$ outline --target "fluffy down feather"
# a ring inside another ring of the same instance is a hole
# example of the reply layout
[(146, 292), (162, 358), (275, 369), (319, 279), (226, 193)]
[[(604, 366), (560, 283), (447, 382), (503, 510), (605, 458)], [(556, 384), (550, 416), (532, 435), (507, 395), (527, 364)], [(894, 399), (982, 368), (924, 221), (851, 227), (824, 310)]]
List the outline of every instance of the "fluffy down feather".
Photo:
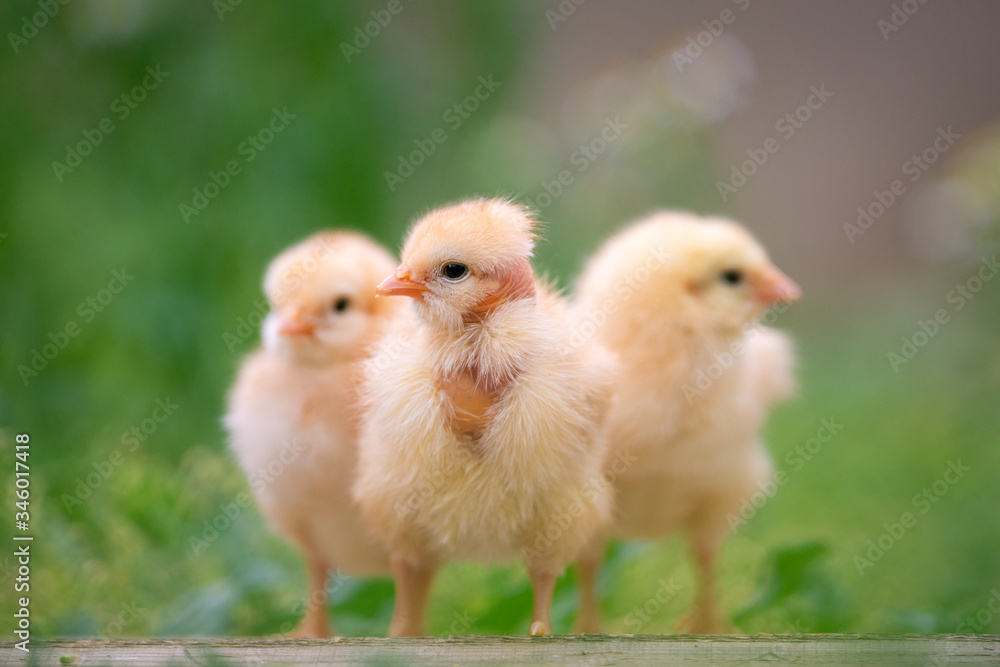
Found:
[[(719, 632), (724, 626), (714, 604), (711, 569), (714, 553), (730, 528), (727, 519), (772, 471), (770, 460), (758, 436), (770, 405), (793, 392), (793, 351), (786, 335), (756, 323), (763, 309), (798, 298), (800, 288), (772, 264), (763, 248), (738, 224), (718, 218), (704, 219), (685, 213), (661, 212), (632, 225), (607, 242), (590, 260), (578, 282), (576, 306), (595, 320), (594, 312), (608, 314), (596, 337), (618, 355), (622, 365), (608, 422), (613, 452), (609, 471), (617, 490), (617, 507), (610, 534), (626, 538), (660, 538), (681, 530), (690, 537), (700, 572), (699, 590), (687, 627), (694, 632)], [(592, 587), (601, 548), (595, 544), (582, 560), (581, 629), (592, 632), (598, 625)]]
[(350, 495), (357, 458), (356, 405), (359, 361), (399, 304), (376, 299), (372, 285), (396, 264), (388, 252), (365, 237), (350, 232), (322, 232), (287, 250), (273, 260), (267, 272), (264, 287), (272, 306), (263, 326), (263, 347), (245, 358), (230, 395), (224, 423), (229, 433), (231, 447), (247, 477), (262, 513), (276, 530), (301, 549), (310, 571), (310, 596), (298, 635), (312, 637), (329, 636), (326, 614), (326, 580), (331, 569), (359, 575), (388, 572), (388, 556), (382, 544), (370, 533)]
[(396, 609), (390, 633), (396, 636), (423, 634), (423, 607), (432, 575), (442, 563), (455, 559), (494, 561), (524, 557), (535, 593), (532, 634), (550, 632), (549, 611), (554, 580), (608, 518), (611, 490), (601, 482), (601, 464), (606, 451), (603, 424), (615, 360), (597, 344), (574, 345), (570, 339), (574, 323), (562, 300), (534, 277), (529, 261), (534, 239), (533, 222), (524, 209), (500, 200), (481, 198), (434, 211), (415, 224), (404, 246), (402, 266), (379, 286), (382, 294), (412, 296), (413, 308), (395, 321), (366, 367), (360, 463), (355, 495), (371, 525), (390, 547), (397, 586)]

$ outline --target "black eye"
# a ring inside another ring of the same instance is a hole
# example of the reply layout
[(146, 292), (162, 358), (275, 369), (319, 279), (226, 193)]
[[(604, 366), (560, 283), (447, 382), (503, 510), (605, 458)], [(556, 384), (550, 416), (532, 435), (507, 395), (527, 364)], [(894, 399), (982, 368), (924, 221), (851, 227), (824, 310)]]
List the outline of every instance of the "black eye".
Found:
[(466, 276), (468, 272), (468, 268), (466, 265), (459, 263), (448, 263), (443, 266), (442, 271), (443, 276), (449, 280), (456, 281)]
[(345, 297), (340, 297), (334, 301), (333, 306), (333, 310), (338, 313), (342, 313), (346, 311), (349, 307), (350, 303), (349, 299)]
[(724, 283), (735, 286), (740, 284), (743, 282), (744, 276), (742, 272), (738, 270), (726, 270), (721, 273), (720, 277)]

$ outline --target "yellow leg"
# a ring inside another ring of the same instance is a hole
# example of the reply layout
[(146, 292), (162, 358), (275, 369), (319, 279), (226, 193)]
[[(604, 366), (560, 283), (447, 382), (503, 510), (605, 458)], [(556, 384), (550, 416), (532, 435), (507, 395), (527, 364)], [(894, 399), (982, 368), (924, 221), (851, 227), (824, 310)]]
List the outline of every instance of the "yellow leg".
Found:
[(533, 591), (533, 604), (532, 621), (530, 627), (530, 635), (539, 636), (551, 634), (551, 626), (550, 613), (552, 600), (557, 574), (547, 570), (541, 570), (529, 568), (529, 576)]
[(700, 545), (696, 544), (693, 549), (698, 573), (698, 581), (695, 601), (692, 609), (682, 624), (684, 631), (696, 634), (724, 634), (732, 630), (722, 618), (717, 607), (717, 601), (714, 589), (714, 559), (716, 551), (716, 545)]
[(331, 632), (327, 617), (327, 590), (328, 568), (325, 562), (317, 558), (309, 557), (308, 561), (309, 577), (309, 594), (306, 604), (304, 617), (294, 635), (301, 638), (322, 638), (329, 637)]
[(596, 580), (601, 562), (601, 550), (593, 550), (594, 552), (585, 554), (578, 560), (579, 590), (579, 603), (578, 616), (575, 631), (580, 634), (596, 634), (600, 632), (600, 620), (596, 595)]
[(433, 568), (412, 563), (394, 554), (391, 558), (391, 567), (395, 582), (396, 596), (394, 612), (389, 632), (389, 637), (414, 637), (425, 636), (424, 617), (427, 598), (435, 569)]

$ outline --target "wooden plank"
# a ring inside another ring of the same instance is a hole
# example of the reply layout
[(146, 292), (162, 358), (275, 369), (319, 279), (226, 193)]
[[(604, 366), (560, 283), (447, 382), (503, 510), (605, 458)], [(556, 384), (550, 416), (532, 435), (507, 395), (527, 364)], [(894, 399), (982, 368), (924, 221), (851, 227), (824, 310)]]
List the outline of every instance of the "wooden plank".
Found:
[(338, 638), (327, 640), (231, 639), (154, 640), (45, 640), (33, 643), (30, 656), (14, 648), (13, 642), (0, 642), (0, 663), (7, 665), (45, 665), (112, 666), (149, 667), (166, 665), (212, 667), (219, 665), (485, 665), (592, 665), (596, 666), (713, 665), (783, 664), (827, 666), (902, 665), (924, 667), (939, 665), (1000, 665), (1000, 635), (803, 635), (695, 636), (688, 635), (620, 636), (589, 635), (538, 638), (520, 637), (480, 637), (397, 639), (369, 638)]

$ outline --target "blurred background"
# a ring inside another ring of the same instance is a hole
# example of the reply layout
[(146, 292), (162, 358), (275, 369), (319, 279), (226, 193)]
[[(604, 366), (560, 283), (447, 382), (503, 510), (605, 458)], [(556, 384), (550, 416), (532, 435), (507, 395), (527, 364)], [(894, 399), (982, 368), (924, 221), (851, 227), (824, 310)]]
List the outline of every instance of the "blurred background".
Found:
[[(747, 510), (721, 553), (720, 591), (733, 622), (746, 632), (1000, 632), (992, 607), (1000, 597), (1000, 409), (1000, 281), (995, 260), (1000, 230), (1000, 5), (990, 2), (717, 0), (694, 2), (567, 0), (492, 2), (253, 3), (230, 0), (182, 4), (141, 0), (14, 1), (0, 5), (5, 44), (0, 48), (0, 439), (5, 458), (3, 535), (14, 532), (13, 434), (31, 434), (32, 618), (37, 636), (274, 635), (298, 623), (306, 579), (296, 552), (268, 530), (253, 507), (226, 521), (225, 509), (247, 487), (226, 447), (218, 416), (240, 359), (258, 344), (262, 269), (279, 250), (321, 227), (359, 228), (395, 248), (410, 220), (427, 209), (472, 194), (510, 194), (535, 207), (546, 226), (536, 265), (567, 286), (598, 242), (628, 221), (660, 206), (731, 215), (749, 225), (807, 296), (775, 321), (799, 341), (801, 396), (774, 412), (765, 437), (786, 481)], [(693, 597), (693, 576), (683, 543), (613, 545), (601, 579), (602, 610), (609, 632), (671, 633)], [(429, 627), (436, 634), (524, 633), (531, 594), (521, 565), (451, 565), (432, 591)], [(385, 634), (393, 602), (390, 580), (332, 582), (334, 623), (343, 634)], [(556, 631), (567, 631), (574, 617), (575, 581), (572, 571), (559, 582), (554, 611)], [(12, 593), (16, 564), (8, 548), (0, 559), (3, 589)], [(0, 617), (10, 619), (16, 595), (0, 595)], [(894, 526), (907, 511), (916, 522), (901, 531)], [(840, 425), (831, 439), (822, 420)]]

